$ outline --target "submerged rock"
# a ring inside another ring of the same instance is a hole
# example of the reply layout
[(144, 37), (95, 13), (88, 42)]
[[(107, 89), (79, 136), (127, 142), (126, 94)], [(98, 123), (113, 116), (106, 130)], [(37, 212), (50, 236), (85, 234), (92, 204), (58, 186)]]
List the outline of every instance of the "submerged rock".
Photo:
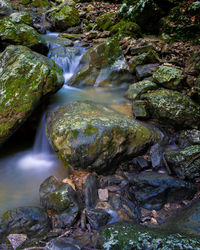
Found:
[(48, 49), (47, 45), (43, 37), (33, 28), (26, 24), (30, 21), (28, 17), (28, 16), (21, 14), (15, 15), (17, 14), (12, 14), (11, 17), (7, 17), (2, 19), (0, 19), (0, 43), (4, 49), (8, 44), (22, 45), (26, 46), (32, 49), (42, 53), (45, 54), (47, 53)]
[(174, 249), (181, 250), (198, 249), (200, 244), (200, 238), (183, 235), (177, 232), (165, 230), (157, 229), (151, 229), (134, 223), (122, 222), (121, 223), (117, 223), (109, 225), (105, 227), (99, 232), (98, 232), (96, 236), (97, 240), (97, 249), (104, 249), (108, 250), (115, 249), (138, 249), (136, 250), (144, 249), (148, 249), (152, 250), (157, 249), (161, 250), (166, 249)]
[(193, 145), (195, 146), (190, 146), (180, 150), (167, 152), (165, 154), (165, 158), (170, 168), (179, 178), (192, 180), (192, 179), (200, 177), (200, 145)]
[(125, 163), (145, 150), (149, 145), (154, 143), (162, 137), (159, 130), (154, 127), (149, 126), (132, 119), (127, 116), (116, 111), (106, 106), (87, 101), (85, 102), (75, 102), (59, 108), (55, 111), (49, 114), (47, 125), (47, 135), (49, 140), (59, 157), (66, 167), (70, 165), (76, 169), (83, 169), (105, 173), (117, 168), (121, 162)]
[(196, 191), (196, 187), (192, 183), (183, 181), (165, 174), (162, 174), (154, 172), (147, 172), (149, 171), (129, 176), (129, 181), (131, 185), (130, 192), (134, 195), (136, 199), (142, 207), (152, 210), (153, 209), (157, 210), (161, 209), (164, 204), (170, 202), (179, 202), (185, 199), (192, 199)]
[(33, 110), (37, 107), (43, 97), (49, 94), (56, 92), (63, 85), (64, 81), (61, 70), (56, 65), (54, 61), (31, 50), (26, 47), (20, 46), (8, 46), (4, 52), (0, 56), (0, 145), (7, 140), (23, 123), (31, 114)]
[(50, 230), (50, 222), (47, 214), (43, 209), (35, 207), (21, 207), (10, 210), (8, 210), (1, 215), (0, 220), (0, 238), (6, 235), (16, 233), (24, 233), (28, 235), (30, 237), (34, 235), (40, 235), (44, 234)]
[(9, 2), (8, 4), (8, 2), (4, 0), (0, 0), (0, 18), (3, 17), (10, 15), (12, 11), (12, 7), (11, 6)]
[(200, 122), (200, 107), (189, 98), (184, 96), (180, 93), (176, 91), (168, 90), (156, 90), (156, 91), (146, 94), (145, 96), (147, 99), (148, 103), (148, 107), (153, 117), (154, 118), (162, 122), (167, 123), (178, 128), (189, 127), (195, 128), (195, 127), (199, 126)]
[(79, 70), (75, 76), (69, 84), (72, 85), (96, 85), (100, 86), (107, 85), (118, 85), (131, 82), (133, 80), (133, 76), (129, 73), (129, 69), (121, 49), (118, 40), (111, 39), (106, 42), (95, 46), (87, 51), (82, 58), (79, 66)]

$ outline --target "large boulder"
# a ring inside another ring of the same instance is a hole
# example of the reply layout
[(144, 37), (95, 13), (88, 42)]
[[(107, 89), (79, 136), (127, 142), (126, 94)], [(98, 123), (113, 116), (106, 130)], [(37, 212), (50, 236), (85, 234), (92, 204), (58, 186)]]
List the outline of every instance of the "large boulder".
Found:
[(191, 180), (195, 178), (199, 178), (200, 176), (200, 145), (193, 145), (195, 146), (190, 146), (180, 150), (167, 152), (165, 154), (165, 158), (170, 168), (179, 178), (184, 179), (189, 179)]
[(11, 6), (8, 2), (4, 0), (0, 0), (0, 18), (3, 17), (10, 15), (12, 11), (12, 7)]
[(132, 193), (141, 206), (147, 209), (153, 209), (157, 210), (161, 209), (164, 204), (171, 202), (179, 202), (185, 199), (192, 199), (196, 191), (196, 187), (192, 183), (183, 181), (165, 174), (161, 174), (159, 173), (146, 171), (142, 173), (133, 175), (128, 178), (131, 184), (130, 193)]
[(150, 127), (139, 122), (106, 106), (87, 101), (85, 102), (75, 102), (59, 108), (49, 114), (47, 122), (47, 135), (51, 144), (58, 155), (59, 159), (63, 162), (66, 167), (70, 166), (70, 165), (76, 169), (84, 169), (99, 172), (104, 172), (115, 169), (119, 166), (122, 161), (124, 165), (128, 161), (133, 157), (141, 153), (149, 145), (157, 141), (161, 135), (156, 127)]
[(8, 46), (4, 52), (0, 56), (0, 145), (7, 140), (23, 123), (25, 121), (40, 102), (43, 97), (55, 92), (63, 85), (64, 81), (61, 70), (57, 66), (54, 61), (44, 56), (32, 51), (26, 47), (22, 46)]
[(62, 4), (49, 10), (46, 14), (46, 19), (52, 24), (52, 28), (58, 30), (63, 31), (70, 27), (75, 26), (80, 24), (80, 22), (79, 13), (77, 9), (72, 6), (66, 5), (62, 5)]
[(24, 233), (26, 234), (30, 237), (34, 236), (35, 234), (40, 235), (47, 233), (50, 229), (50, 221), (47, 214), (43, 209), (36, 207), (20, 207), (10, 210), (8, 210), (1, 215), (0, 220), (0, 239), (7, 235), (11, 233)]
[(199, 247), (200, 241), (198, 237), (187, 236), (183, 234), (178, 234), (180, 233), (172, 231), (157, 229), (151, 229), (137, 224), (135, 223), (121, 222), (119, 223), (115, 223), (107, 226), (102, 229), (98, 232), (96, 236), (97, 242), (97, 249), (104, 249), (108, 250), (115, 249), (133, 249), (137, 250), (144, 249), (148, 249), (150, 250), (157, 249), (161, 250), (166, 249), (175, 249), (179, 250), (184, 249), (182, 250), (191, 249), (198, 249)]
[(6, 17), (0, 20), (0, 44), (2, 45), (2, 49), (3, 48), (10, 44), (19, 45), (23, 45), (42, 53), (45, 54), (47, 53), (48, 49), (47, 45), (43, 37), (33, 28), (26, 24), (24, 23), (28, 21), (28, 20), (25, 16), (26, 21), (24, 20), (23, 22), (23, 17), (21, 16), (12, 15), (11, 17)]
[(159, 121), (166, 123), (166, 122), (169, 124), (178, 128), (189, 127), (198, 127), (200, 123), (200, 107), (189, 98), (176, 91), (168, 90), (164, 89), (166, 90), (160, 89), (162, 90), (157, 90), (151, 93), (146, 94), (145, 96), (147, 99), (148, 103), (148, 107), (150, 111), (152, 116)]
[(128, 83), (133, 80), (133, 76), (129, 72), (129, 68), (127, 64), (121, 49), (118, 41), (114, 39), (111, 39), (106, 42), (95, 46), (87, 51), (82, 58), (80, 62), (79, 69), (75, 77), (71, 80), (70, 85), (96, 85), (100, 86), (107, 85), (119, 85), (123, 83)]

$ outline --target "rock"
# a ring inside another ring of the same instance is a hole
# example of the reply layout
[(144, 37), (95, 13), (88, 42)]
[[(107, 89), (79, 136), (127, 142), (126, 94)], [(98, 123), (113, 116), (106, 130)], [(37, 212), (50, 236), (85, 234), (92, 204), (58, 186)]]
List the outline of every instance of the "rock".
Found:
[(27, 239), (27, 235), (25, 234), (9, 234), (8, 237), (7, 237), (13, 248), (13, 249), (17, 249), (17, 247), (18, 247), (24, 243)]
[(149, 116), (149, 114), (146, 107), (146, 102), (142, 100), (135, 100), (134, 102), (133, 100), (132, 109), (134, 117), (141, 119), (147, 119)]
[(9, 2), (8, 4), (8, 2), (4, 0), (0, 0), (0, 18), (10, 15), (12, 11), (12, 7), (11, 6)]
[(196, 145), (200, 144), (200, 130), (193, 129), (191, 130), (185, 130), (181, 131), (179, 135), (178, 142), (179, 148), (184, 148), (188, 146)]
[(80, 62), (79, 69), (77, 73), (74, 77), (69, 84), (74, 86), (79, 85), (96, 85), (101, 86), (108, 85), (119, 85), (124, 83), (128, 83), (133, 80), (132, 74), (130, 74), (128, 66), (124, 57), (118, 41), (113, 39), (109, 39), (108, 41), (95, 46), (87, 51), (83, 56)]
[(86, 215), (89, 223), (91, 227), (91, 228), (96, 230), (103, 226), (105, 226), (108, 222), (110, 218), (110, 214), (109, 214), (103, 209), (97, 208), (99, 209), (95, 209), (87, 210)]
[(116, 13), (107, 13), (109, 14), (105, 14), (100, 16), (96, 19), (97, 29), (105, 31), (103, 30), (110, 30), (110, 28), (116, 24), (116, 21), (117, 17)]
[(161, 167), (162, 162), (163, 158), (163, 150), (160, 144), (156, 144), (152, 146), (150, 150), (151, 160), (152, 166), (153, 168), (157, 168)]
[(49, 5), (49, 1), (47, 0), (32, 0), (32, 3), (34, 7), (48, 7)]
[(86, 208), (94, 208), (96, 205), (98, 201), (98, 180), (96, 175), (91, 174), (87, 177), (85, 185), (85, 204)]
[(27, 25), (28, 24), (21, 23), (24, 18), (26, 19), (28, 17), (23, 17), (19, 15), (18, 16), (18, 20), (17, 22), (17, 17), (12, 15), (11, 17), (6, 17), (2, 19), (0, 19), (0, 39), (2, 46), (2, 48), (4, 48), (10, 44), (21, 45), (27, 46), (28, 47), (38, 52), (40, 52), (47, 55), (48, 49), (47, 45), (43, 37), (33, 28)]
[(157, 84), (155, 84), (155, 83), (148, 80), (142, 80), (144, 81), (140, 81), (133, 84), (129, 85), (128, 91), (125, 93), (127, 94), (125, 94), (128, 99), (135, 100), (140, 99), (140, 96), (145, 93), (146, 93), (150, 90), (154, 90), (158, 88)]
[(161, 174), (159, 173), (146, 171), (139, 174), (134, 174), (128, 177), (131, 184), (130, 193), (134, 195), (136, 199), (142, 207), (150, 210), (154, 209), (157, 210), (161, 209), (164, 204), (170, 202), (179, 202), (185, 199), (192, 199), (196, 191), (196, 187), (192, 183), (183, 181), (173, 177), (171, 177), (166, 174)]
[(86, 170), (106, 173), (106, 171), (111, 171), (111, 172), (119, 166), (122, 161), (125, 164), (133, 157), (139, 154), (151, 144), (160, 139), (161, 137), (159, 130), (152, 126), (145, 125), (133, 119), (106, 106), (87, 101), (83, 102), (75, 102), (57, 109), (49, 114), (47, 125), (47, 135), (50, 143), (51, 143), (59, 158), (64, 164), (66, 167), (70, 165), (76, 169), (84, 169)]
[(17, 24), (25, 24), (31, 26), (32, 24), (32, 20), (31, 15), (27, 12), (14, 12), (16, 13), (12, 13), (7, 20), (9, 20), (14, 23)]
[(145, 65), (137, 66), (135, 70), (136, 70), (136, 75), (139, 81), (140, 80), (141, 80), (147, 77), (152, 76), (152, 75), (157, 69), (159, 65), (160, 64), (147, 64)]
[(57, 7), (54, 7), (47, 12), (46, 17), (48, 21), (52, 24), (52, 28), (56, 30), (63, 31), (70, 27), (75, 26), (80, 24), (80, 20), (78, 10), (72, 6), (67, 5), (63, 6), (61, 5)]
[(109, 196), (108, 191), (108, 189), (98, 189), (98, 196), (100, 201), (108, 201)]
[(148, 169), (149, 168), (149, 164), (147, 160), (142, 157), (137, 157), (133, 159), (133, 161), (134, 167), (135, 167), (139, 170), (141, 171), (142, 170)]
[(167, 123), (171, 125), (179, 128), (190, 127), (194, 128), (198, 126), (200, 122), (200, 107), (189, 98), (184, 96), (180, 93), (176, 91), (168, 90), (157, 90), (144, 96), (147, 98), (148, 103), (148, 107), (152, 116), (156, 119), (161, 122)]
[(74, 41), (79, 40), (81, 40), (82, 35), (78, 34), (73, 34), (65, 33), (61, 33), (60, 36), (67, 39)]
[(100, 230), (97, 234), (95, 238), (98, 239), (96, 246), (97, 249), (134, 249), (138, 250), (143, 249), (160, 249), (158, 250), (165, 249), (198, 249), (199, 247), (200, 241), (198, 237), (187, 236), (183, 234), (183, 235), (173, 231), (162, 230), (158, 228), (159, 229), (153, 229), (142, 226), (135, 223), (121, 222), (119, 223), (115, 223), (107, 226)]
[(200, 177), (200, 173), (199, 169), (200, 163), (200, 145), (193, 145), (195, 146), (190, 146), (180, 150), (167, 152), (165, 154), (165, 158), (170, 168), (179, 178), (192, 180), (192, 179)]
[(54, 239), (48, 243), (44, 249), (45, 250), (61, 250), (59, 249), (66, 250), (80, 250), (82, 249), (82, 245), (80, 243), (73, 239), (68, 237), (61, 237), (63, 238), (57, 237), (59, 238)]
[(137, 44), (133, 46), (131, 46), (130, 51), (131, 55), (134, 56), (139, 55), (143, 56), (142, 55), (144, 56), (144, 52), (146, 57), (147, 54), (145, 53), (150, 53), (150, 56), (152, 52), (150, 51), (154, 51), (153, 45), (150, 43), (146, 44)]
[(183, 71), (179, 69), (173, 67), (165, 66), (160, 66), (157, 70), (153, 75), (153, 80), (154, 82), (159, 84), (163, 86), (164, 87), (171, 89), (180, 89), (182, 86), (182, 81), (184, 78)]
[(27, 234), (29, 238), (30, 237), (34, 235), (42, 235), (46, 233), (50, 230), (50, 222), (47, 214), (43, 209), (35, 207), (20, 207), (10, 210), (8, 210), (1, 215), (0, 220), (0, 238), (5, 235), (12, 234)]
[(134, 47), (131, 47), (131, 53), (136, 53), (137, 49), (139, 52), (139, 47), (142, 51), (142, 48), (151, 48), (145, 53), (144, 53), (137, 55), (133, 56), (133, 57), (129, 62), (129, 66), (131, 73), (135, 74), (136, 72), (136, 67), (140, 65), (150, 64), (159, 62), (160, 60), (158, 55), (155, 50), (153, 50), (151, 45), (149, 46), (136, 47), (134, 51)]
[(0, 56), (0, 144), (6, 141), (23, 123), (30, 116), (32, 112), (38, 105), (44, 96), (48, 95), (57, 91), (63, 85), (64, 81), (61, 70), (56, 66), (55, 62), (48, 58), (32, 51), (26, 47), (20, 46), (9, 46)]
[(200, 236), (200, 216), (199, 218), (200, 210), (200, 200), (196, 200), (198, 201), (195, 201), (188, 206), (180, 209), (173, 215), (162, 224), (161, 227), (168, 230), (175, 230), (178, 232), (184, 233), (184, 234)]

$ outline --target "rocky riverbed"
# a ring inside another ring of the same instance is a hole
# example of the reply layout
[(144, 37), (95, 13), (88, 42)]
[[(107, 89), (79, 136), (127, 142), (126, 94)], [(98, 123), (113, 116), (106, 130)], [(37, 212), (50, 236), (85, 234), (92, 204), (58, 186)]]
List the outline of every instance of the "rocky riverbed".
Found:
[[(24, 0), (10, 1), (0, 0), (0, 144), (3, 150), (5, 143), (15, 143), (15, 139), (27, 134), (27, 140), (31, 140), (43, 111), (48, 106), (46, 117), (46, 134), (50, 146), (67, 172), (59, 179), (54, 176), (47, 176), (40, 185), (38, 195), (40, 202), (37, 207), (30, 204), (5, 211), (0, 216), (0, 249), (74, 249), (200, 249), (200, 115), (200, 26), (199, 16), (200, 6), (199, 1), (176, 1), (172, 0), (158, 1), (131, 1), (92, 2), (65, 0)], [(69, 101), (52, 105), (56, 100), (49, 96), (54, 94), (63, 86), (78, 91), (89, 89), (95, 89), (91, 97), (87, 97), (83, 100)], [(127, 100), (122, 103), (105, 102), (93, 94), (102, 89), (108, 92), (118, 89)], [(53, 32), (54, 36), (47, 39), (44, 34)], [(75, 58), (80, 58), (76, 66)]]

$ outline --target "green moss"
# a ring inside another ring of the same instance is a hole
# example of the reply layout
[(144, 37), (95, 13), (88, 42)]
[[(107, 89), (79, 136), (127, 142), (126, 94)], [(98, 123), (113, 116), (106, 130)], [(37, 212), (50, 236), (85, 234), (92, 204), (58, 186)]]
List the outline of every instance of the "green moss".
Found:
[(49, 6), (49, 4), (48, 0), (32, 0), (32, 4), (36, 7), (45, 7)]
[(108, 13), (110, 14), (105, 14), (101, 16), (96, 19), (97, 28), (101, 30), (110, 30), (111, 27), (115, 25), (117, 17), (115, 13)]

